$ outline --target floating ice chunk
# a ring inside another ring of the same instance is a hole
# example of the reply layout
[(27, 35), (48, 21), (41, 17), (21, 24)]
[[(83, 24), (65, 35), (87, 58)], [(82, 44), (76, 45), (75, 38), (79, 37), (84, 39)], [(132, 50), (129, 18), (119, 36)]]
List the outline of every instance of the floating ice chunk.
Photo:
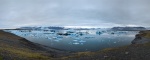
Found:
[(53, 37), (53, 39), (59, 39), (64, 37), (61, 36), (55, 36), (57, 37)]
[(64, 38), (61, 36), (57, 36), (57, 38)]
[(42, 33), (45, 34), (55, 34), (55, 32), (48, 32), (46, 33)]
[(115, 33), (114, 32), (110, 33), (114, 35)]
[(76, 42), (72, 44), (74, 44), (77, 45), (81, 43)]
[(61, 40), (55, 40), (53, 41), (59, 42)]
[(79, 41), (77, 40), (72, 40), (75, 41)]
[(46, 39), (51, 39), (49, 40), (53, 39), (49, 37)]
[(87, 42), (83, 40), (79, 41), (81, 43)]
[(97, 31), (96, 34), (101, 35), (102, 33), (103, 32)]
[(57, 39), (57, 37), (52, 37), (53, 39)]
[(81, 38), (74, 38), (78, 40)]
[(88, 39), (93, 38), (95, 37), (89, 37), (91, 36), (87, 37), (84, 38)]

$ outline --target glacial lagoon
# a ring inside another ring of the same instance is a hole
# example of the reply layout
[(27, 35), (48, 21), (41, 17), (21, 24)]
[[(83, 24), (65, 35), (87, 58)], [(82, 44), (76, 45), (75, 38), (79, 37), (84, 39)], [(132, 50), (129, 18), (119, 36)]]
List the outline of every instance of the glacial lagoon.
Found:
[(75, 52), (88, 51), (96, 51), (106, 48), (121, 47), (121, 46), (130, 45), (132, 40), (136, 37), (134, 36), (139, 32), (137, 31), (119, 31), (103, 30), (6, 30), (4, 31), (9, 32), (19, 36), (23, 37), (32, 42), (40, 44), (54, 48), (62, 50)]

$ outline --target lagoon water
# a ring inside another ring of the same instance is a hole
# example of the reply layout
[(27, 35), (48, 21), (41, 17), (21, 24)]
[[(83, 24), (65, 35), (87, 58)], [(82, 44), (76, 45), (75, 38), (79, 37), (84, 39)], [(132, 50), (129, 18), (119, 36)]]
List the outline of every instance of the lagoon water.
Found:
[[(103, 30), (45, 30), (47, 31), (41, 30), (7, 30), (5, 31), (10, 32), (19, 36), (23, 37), (32, 42), (48, 46), (50, 47), (59, 49), (69, 51), (76, 51), (74, 52), (83, 51), (96, 51), (106, 48), (120, 47), (121, 46), (130, 45), (132, 40), (136, 37), (134, 36), (139, 32), (137, 31), (119, 31)], [(70, 33), (68, 34), (62, 34), (63, 33)], [(61, 34), (59, 34), (60, 32)]]

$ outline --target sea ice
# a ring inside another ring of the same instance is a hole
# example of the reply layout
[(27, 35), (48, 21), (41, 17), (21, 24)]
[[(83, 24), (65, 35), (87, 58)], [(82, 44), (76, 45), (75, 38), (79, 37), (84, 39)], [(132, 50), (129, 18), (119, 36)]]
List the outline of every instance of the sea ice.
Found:
[(74, 38), (78, 40), (81, 38)]
[(53, 41), (59, 42), (61, 40), (55, 40)]
[(95, 37), (89, 37), (91, 36), (87, 37), (84, 38), (88, 39), (93, 38)]
[(77, 45), (81, 43), (76, 42), (72, 44), (74, 44)]
[(47, 39), (51, 40), (53, 38), (47, 37)]
[(79, 41), (77, 40), (72, 40), (75, 41)]
[(87, 42), (83, 40), (79, 41), (81, 43)]
[(103, 32), (97, 31), (96, 34), (101, 35), (102, 33)]

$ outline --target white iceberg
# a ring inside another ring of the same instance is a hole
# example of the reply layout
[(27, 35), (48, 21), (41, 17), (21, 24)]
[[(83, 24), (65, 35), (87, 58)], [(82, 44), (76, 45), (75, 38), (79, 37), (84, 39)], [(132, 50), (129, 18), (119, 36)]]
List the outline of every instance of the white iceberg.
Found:
[(72, 44), (74, 44), (77, 45), (81, 43), (76, 42)]

